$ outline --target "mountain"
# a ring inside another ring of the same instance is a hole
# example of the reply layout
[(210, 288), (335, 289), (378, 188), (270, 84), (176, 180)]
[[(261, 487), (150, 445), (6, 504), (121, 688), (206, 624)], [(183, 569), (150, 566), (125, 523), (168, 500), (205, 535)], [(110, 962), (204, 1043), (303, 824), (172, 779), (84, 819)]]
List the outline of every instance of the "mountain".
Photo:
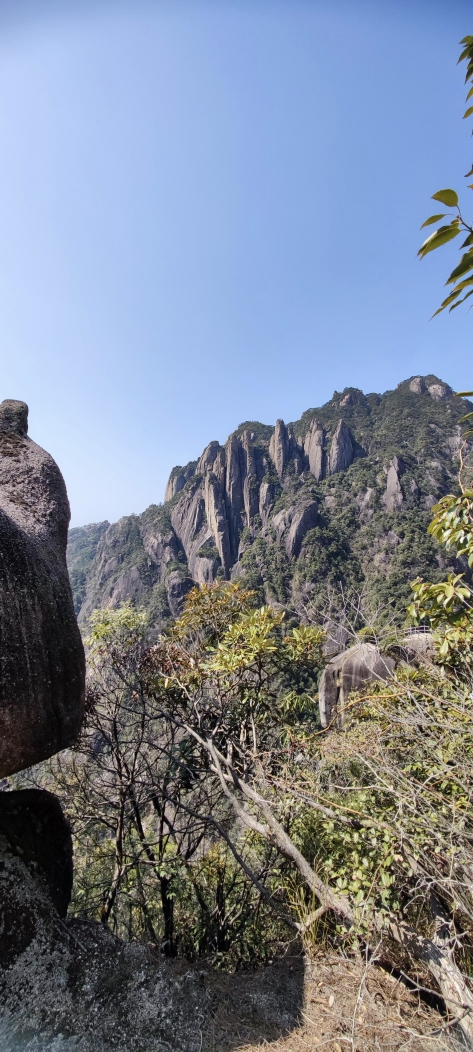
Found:
[(427, 532), (431, 508), (441, 495), (457, 487), (462, 428), (459, 421), (471, 404), (455, 397), (450, 387), (434, 375), (413, 377), (381, 395), (347, 387), (319, 409), (308, 409), (299, 420), (287, 425), (279, 419), (274, 427), (256, 422), (244, 422), (230, 435), (224, 446), (212, 440), (197, 460), (172, 469), (163, 504), (152, 505), (140, 515), (125, 516), (114, 525), (104, 522), (70, 530), (68, 561), (78, 619), (83, 622), (97, 606), (116, 606), (128, 599), (147, 608), (156, 626), (180, 612), (185, 594), (196, 583), (212, 582), (218, 577), (242, 579), (264, 601), (297, 610), (308, 595), (320, 601), (329, 586), (342, 586), (347, 597), (365, 594), (372, 607), (384, 606), (401, 611), (410, 597), (409, 582), (419, 574), (435, 581), (459, 565), (447, 558)]

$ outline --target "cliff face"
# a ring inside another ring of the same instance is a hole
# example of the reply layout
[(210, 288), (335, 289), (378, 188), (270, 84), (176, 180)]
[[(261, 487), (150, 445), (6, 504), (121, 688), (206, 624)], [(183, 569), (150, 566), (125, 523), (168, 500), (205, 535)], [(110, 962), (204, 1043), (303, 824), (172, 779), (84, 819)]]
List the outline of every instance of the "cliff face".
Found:
[(111, 526), (106, 523), (70, 531), (69, 562), (79, 620), (84, 620), (96, 606), (116, 606), (126, 598), (147, 606), (157, 624), (180, 611), (186, 593), (193, 584), (240, 577), (257, 590), (262, 600), (292, 606), (305, 594), (319, 594), (330, 584), (341, 582), (347, 590), (369, 592), (375, 602), (389, 600), (401, 606), (409, 599), (409, 583), (419, 572), (433, 577), (444, 574), (446, 562), (426, 532), (431, 505), (456, 482), (461, 431), (458, 420), (465, 412), (465, 402), (454, 397), (450, 388), (435, 376), (412, 378), (384, 395), (368, 394), (352, 388), (338, 393), (323, 407), (306, 411), (298, 422), (287, 425), (279, 419), (274, 428), (257, 423), (242, 424), (223, 446), (212, 440), (198, 459), (171, 471), (164, 505), (153, 505), (140, 516), (130, 516)]

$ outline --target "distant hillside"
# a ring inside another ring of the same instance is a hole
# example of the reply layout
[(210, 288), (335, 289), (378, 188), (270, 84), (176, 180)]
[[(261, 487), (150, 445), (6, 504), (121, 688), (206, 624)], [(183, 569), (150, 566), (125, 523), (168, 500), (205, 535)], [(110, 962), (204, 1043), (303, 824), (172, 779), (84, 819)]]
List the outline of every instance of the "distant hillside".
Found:
[(435, 580), (445, 575), (448, 564), (434, 541), (426, 533), (431, 507), (443, 493), (456, 487), (462, 429), (458, 422), (470, 404), (455, 397), (447, 384), (432, 375), (410, 378), (384, 394), (365, 394), (356, 388), (345, 388), (319, 409), (308, 409), (299, 420), (286, 426), (280, 419), (275, 427), (248, 421), (234, 430), (223, 447), (213, 440), (196, 461), (172, 469), (163, 504), (151, 505), (143, 514), (127, 516), (110, 526), (107, 522), (70, 530), (68, 560), (78, 619), (83, 622), (96, 606), (116, 606), (127, 598), (147, 608), (157, 626), (180, 611), (185, 595), (193, 583), (212, 582), (216, 577), (239, 578), (256, 589), (261, 600), (297, 609), (303, 595), (321, 595), (329, 584), (341, 584), (349, 595), (365, 591), (374, 605), (390, 603), (402, 610), (410, 596), (409, 581), (421, 574)]

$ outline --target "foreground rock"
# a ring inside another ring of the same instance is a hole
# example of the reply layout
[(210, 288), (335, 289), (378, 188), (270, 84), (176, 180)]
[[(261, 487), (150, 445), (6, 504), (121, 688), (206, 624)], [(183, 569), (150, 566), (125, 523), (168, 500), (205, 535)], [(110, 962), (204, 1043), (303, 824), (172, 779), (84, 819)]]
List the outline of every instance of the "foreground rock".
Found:
[(70, 510), (63, 478), (53, 458), (27, 436), (28, 407), (21, 401), (4, 401), (0, 406), (0, 621), (2, 633), (0, 675), (0, 778), (37, 763), (72, 743), (76, 737), (82, 717), (84, 692), (84, 654), (75, 616), (65, 558)]
[[(148, 1052), (199, 1052), (205, 1002), (198, 973), (190, 977), (187, 967), (173, 969), (149, 948), (135, 944), (123, 944), (101, 925), (86, 921), (64, 921), (54, 904), (55, 893), (30, 850), (28, 864), (20, 854), (21, 846), (18, 841), (21, 822), (19, 815), (11, 831), (15, 844), (0, 831), (0, 1048), (6, 1052), (19, 1048), (75, 1049), (79, 1052), (131, 1052), (141, 1050)], [(0, 798), (20, 796), (24, 794), (0, 794)], [(10, 807), (18, 806), (18, 801), (9, 801)]]
[[(58, 798), (50, 792), (40, 789), (27, 789), (0, 793), (0, 836), (12, 856), (21, 858), (27, 867), (44, 885), (60, 917), (66, 916), (71, 897), (73, 878), (72, 838), (69, 822), (65, 817)], [(5, 964), (5, 949), (4, 940), (8, 938), (7, 933), (9, 922), (15, 927), (15, 916), (7, 897), (3, 894), (0, 903), (0, 963)]]

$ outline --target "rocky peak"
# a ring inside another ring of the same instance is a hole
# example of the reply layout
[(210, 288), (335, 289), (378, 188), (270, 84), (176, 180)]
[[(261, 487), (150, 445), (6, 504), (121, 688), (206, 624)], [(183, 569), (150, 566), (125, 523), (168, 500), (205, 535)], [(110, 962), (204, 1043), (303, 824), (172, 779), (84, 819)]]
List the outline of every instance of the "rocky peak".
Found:
[(178, 466), (172, 469), (165, 491), (165, 501), (168, 501), (184, 488), (188, 480), (195, 474), (196, 468), (196, 462), (191, 462), (184, 467)]
[(218, 441), (211, 441), (207, 446), (197, 462), (196, 473), (199, 474), (205, 474), (206, 471), (212, 468), (217, 457), (221, 449), (220, 445)]
[(328, 461), (328, 474), (332, 475), (338, 472), (346, 470), (351, 464), (354, 458), (354, 446), (352, 434), (346, 423), (342, 420), (340, 420), (333, 436), (331, 443)]
[(288, 461), (289, 441), (288, 431), (283, 420), (279, 419), (276, 423), (274, 431), (269, 443), (269, 454), (276, 468), (279, 479), (282, 479)]
[(311, 423), (305, 437), (304, 444), (304, 451), (308, 459), (310, 471), (318, 481), (324, 478), (325, 474), (326, 461), (325, 452), (326, 432), (322, 425), (314, 418)]
[(425, 392), (426, 388), (425, 382), (423, 378), (419, 376), (412, 378), (409, 384), (409, 389), (414, 393), (420, 394)]
[(386, 489), (383, 499), (387, 511), (392, 512), (398, 508), (404, 502), (404, 493), (401, 484), (401, 477), (405, 471), (405, 466), (401, 458), (394, 456), (391, 461), (388, 469)]
[[(274, 428), (256, 421), (243, 422), (223, 446), (211, 441), (198, 460), (172, 470), (166, 497), (173, 496), (171, 503), (129, 520), (129, 529), (123, 530), (116, 523), (99, 542), (88, 585), (81, 584), (82, 617), (93, 607), (114, 603), (118, 596), (149, 604), (153, 611), (158, 608), (165, 589), (169, 611), (176, 612), (191, 584), (248, 574), (251, 585), (260, 589), (261, 601), (267, 596), (294, 603), (297, 589), (311, 586), (319, 594), (332, 573), (347, 575), (355, 587), (379, 573), (388, 574), (396, 548), (383, 540), (395, 524), (388, 515), (416, 516), (413, 529), (426, 528), (429, 508), (446, 486), (454, 485), (462, 428), (458, 420), (473, 406), (449, 396), (450, 387), (434, 375), (407, 378), (392, 392), (365, 395), (355, 388), (346, 388), (318, 409), (308, 409), (297, 422), (287, 425), (279, 419)], [(1, 431), (0, 441), (23, 441)], [(94, 546), (83, 530), (82, 549)], [(137, 547), (134, 568), (131, 553), (134, 543)], [(398, 544), (399, 559), (404, 558), (402, 543)], [(346, 484), (342, 474), (351, 466)], [(448, 414), (442, 401), (448, 396)], [(77, 580), (85, 581), (81, 568)], [(428, 462), (423, 453), (428, 444)], [(345, 509), (354, 515), (340, 515)]]
[(299, 555), (302, 543), (307, 533), (317, 525), (318, 507), (316, 501), (306, 501), (297, 507), (292, 515), (290, 527), (285, 542), (285, 551), (289, 559), (295, 558)]

